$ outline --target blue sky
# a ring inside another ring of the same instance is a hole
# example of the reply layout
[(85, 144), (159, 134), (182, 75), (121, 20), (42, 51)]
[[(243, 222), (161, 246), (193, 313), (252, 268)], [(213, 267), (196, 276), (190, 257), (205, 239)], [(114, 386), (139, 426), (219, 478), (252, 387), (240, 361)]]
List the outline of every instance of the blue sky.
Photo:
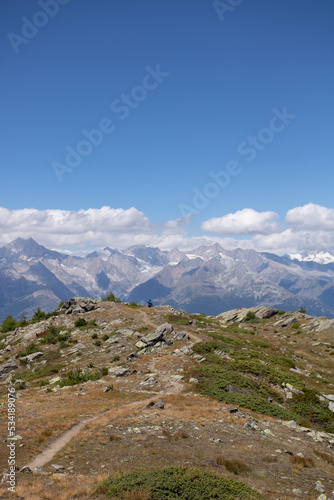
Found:
[(273, 251), (334, 250), (333, 169), (333, 36), (334, 5), (331, 0), (251, 0), (208, 1), (204, 0), (4, 0), (0, 3), (1, 107), (1, 164), (0, 241), (4, 244), (18, 236), (33, 236), (37, 241), (55, 248), (83, 249), (108, 245), (154, 244), (163, 248), (189, 246), (217, 241), (228, 247), (241, 246)]

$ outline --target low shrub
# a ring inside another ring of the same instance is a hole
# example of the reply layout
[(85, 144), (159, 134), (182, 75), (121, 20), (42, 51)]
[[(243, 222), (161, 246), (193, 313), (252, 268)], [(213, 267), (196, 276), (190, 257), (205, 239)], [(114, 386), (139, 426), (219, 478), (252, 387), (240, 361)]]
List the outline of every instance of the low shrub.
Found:
[(131, 492), (141, 494), (138, 492), (146, 492), (148, 498), (155, 500), (201, 500), (237, 498), (246, 498), (249, 500), (263, 500), (263, 497), (255, 490), (243, 483), (232, 479), (227, 479), (200, 469), (177, 467), (172, 467), (159, 470), (148, 470), (141, 468), (129, 473), (122, 473), (116, 476), (111, 477), (104, 481), (95, 489), (95, 493), (104, 495), (108, 498), (124, 498)]
[(246, 322), (256, 319), (255, 313), (252, 311), (248, 311), (246, 315), (245, 320)]
[(67, 375), (67, 376), (62, 379), (59, 384), (62, 387), (67, 386), (71, 386), (77, 384), (86, 382), (89, 380), (97, 380), (101, 378), (101, 374), (97, 369), (96, 371), (88, 370), (84, 372), (82, 369), (78, 368), (77, 369), (70, 371)]
[(80, 327), (85, 326), (87, 325), (87, 321), (84, 318), (80, 317), (82, 318), (77, 318), (79, 319), (75, 321), (75, 327), (79, 328)]
[(30, 342), (26, 348), (25, 350), (21, 351), (18, 352), (15, 357), (18, 358), (28, 356), (28, 355), (36, 352), (40, 352), (40, 350), (36, 344), (35, 342)]

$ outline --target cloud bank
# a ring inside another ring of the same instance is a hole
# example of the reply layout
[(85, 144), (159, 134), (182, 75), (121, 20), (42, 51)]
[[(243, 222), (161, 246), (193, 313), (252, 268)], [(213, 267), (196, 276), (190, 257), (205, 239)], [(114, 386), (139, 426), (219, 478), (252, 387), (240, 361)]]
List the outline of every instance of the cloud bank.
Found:
[(278, 213), (270, 211), (258, 212), (251, 208), (247, 208), (203, 221), (197, 229), (189, 216), (158, 223), (151, 221), (144, 213), (133, 207), (126, 209), (108, 207), (71, 211), (52, 209), (44, 210), (30, 209), (11, 210), (0, 207), (0, 245), (4, 245), (19, 237), (24, 238), (31, 237), (44, 246), (61, 251), (81, 252), (108, 247), (123, 249), (133, 245), (144, 245), (168, 249), (177, 248), (186, 250), (202, 245), (207, 245), (217, 242), (227, 249), (241, 248), (272, 252), (278, 254), (311, 251), (328, 251), (334, 253), (334, 209), (311, 203), (303, 206), (292, 208), (286, 214), (285, 221), (280, 222)]

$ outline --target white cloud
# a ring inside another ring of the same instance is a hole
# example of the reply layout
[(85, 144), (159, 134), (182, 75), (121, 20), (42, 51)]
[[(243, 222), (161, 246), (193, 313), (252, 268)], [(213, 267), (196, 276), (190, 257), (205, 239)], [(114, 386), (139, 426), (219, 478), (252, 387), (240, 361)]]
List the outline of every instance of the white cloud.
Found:
[(286, 222), (295, 229), (300, 230), (315, 230), (334, 231), (334, 209), (330, 209), (313, 203), (310, 203), (303, 206), (294, 208), (288, 211), (286, 217)]
[[(266, 251), (278, 254), (326, 251), (334, 253), (334, 241), (333, 210), (313, 204), (288, 210), (286, 220), (291, 226), (281, 231), (276, 212), (257, 212), (251, 209), (244, 209), (220, 218), (213, 218), (204, 222), (201, 227), (207, 234), (194, 234), (195, 230), (189, 216), (155, 224), (142, 212), (133, 207), (128, 209), (116, 209), (109, 207), (76, 211), (24, 209), (18, 210), (10, 210), (0, 207), (0, 245), (4, 245), (19, 237), (24, 238), (31, 237), (48, 248), (80, 254), (107, 246), (122, 249), (135, 245), (143, 245), (157, 247), (166, 250), (177, 248), (181, 250), (190, 250), (203, 245), (209, 245), (216, 242), (229, 251), (238, 248)], [(224, 237), (225, 234), (246, 236), (232, 237)]]
[(219, 218), (212, 218), (202, 223), (201, 228), (203, 230), (214, 234), (229, 235), (271, 234), (280, 231), (280, 225), (278, 221), (278, 214), (270, 211), (262, 212), (258, 212), (250, 208), (246, 208)]
[(73, 211), (55, 210), (40, 210), (32, 209), (10, 210), (0, 207), (0, 243), (5, 244), (19, 237), (25, 238), (32, 237), (41, 244), (54, 248), (63, 249), (95, 247), (118, 244), (126, 246), (130, 244), (140, 244), (147, 240), (147, 235), (152, 234), (153, 226), (149, 219), (141, 212), (134, 208), (124, 209), (114, 209), (107, 206), (100, 209), (93, 209)]

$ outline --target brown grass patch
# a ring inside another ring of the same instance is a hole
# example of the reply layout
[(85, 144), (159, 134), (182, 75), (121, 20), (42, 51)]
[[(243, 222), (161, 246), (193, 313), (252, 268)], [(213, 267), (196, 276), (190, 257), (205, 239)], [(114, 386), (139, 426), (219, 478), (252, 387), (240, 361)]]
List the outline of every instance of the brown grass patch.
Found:
[(293, 465), (298, 467), (300, 468), (304, 467), (308, 468), (310, 467), (314, 467), (314, 462), (312, 458), (302, 457), (298, 455), (294, 455), (290, 457), (290, 461)]
[(329, 464), (334, 466), (334, 457), (329, 454), (325, 452), (319, 451), (315, 449), (314, 448), (313, 453), (325, 461)]
[(216, 460), (217, 465), (220, 465), (225, 467), (228, 471), (233, 473), (237, 475), (246, 473), (250, 471), (249, 467), (246, 463), (241, 460), (237, 459), (228, 459), (224, 457), (220, 456), (218, 456)]

